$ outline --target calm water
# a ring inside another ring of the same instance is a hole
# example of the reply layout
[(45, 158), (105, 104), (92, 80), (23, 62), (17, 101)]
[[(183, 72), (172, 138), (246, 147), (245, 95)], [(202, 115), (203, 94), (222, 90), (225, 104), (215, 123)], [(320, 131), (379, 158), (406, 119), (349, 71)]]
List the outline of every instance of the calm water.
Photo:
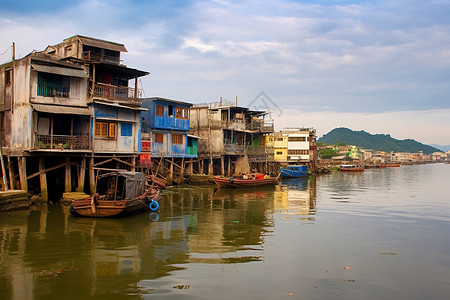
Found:
[(147, 213), (124, 219), (86, 219), (70, 217), (68, 208), (59, 205), (39, 206), (29, 211), (0, 214), (0, 299), (146, 299), (362, 299), (450, 299), (450, 293), (450, 165), (437, 164), (368, 170), (360, 174), (330, 174), (308, 179), (284, 181), (281, 186), (260, 190), (217, 190), (211, 186), (185, 186), (166, 189), (159, 213)]

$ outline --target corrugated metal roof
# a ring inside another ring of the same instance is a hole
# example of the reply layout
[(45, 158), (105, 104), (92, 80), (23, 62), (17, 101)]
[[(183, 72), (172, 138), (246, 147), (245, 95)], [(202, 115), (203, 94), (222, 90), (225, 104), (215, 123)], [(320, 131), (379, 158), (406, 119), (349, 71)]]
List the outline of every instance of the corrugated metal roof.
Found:
[(78, 38), (82, 44), (86, 45), (105, 49), (122, 52), (128, 52), (124, 45), (112, 42), (96, 39), (82, 36), (78, 36)]
[(66, 68), (59, 67), (53, 66), (34, 64), (31, 64), (32, 68), (36, 70), (36, 71), (54, 74), (62, 75), (66, 76), (75, 77), (88, 78), (89, 74), (83, 70), (78, 69)]
[(33, 102), (32, 107), (37, 111), (46, 113), (59, 114), (84, 115), (89, 116), (91, 116), (92, 115), (90, 111), (87, 107), (82, 107), (64, 106), (54, 105), (42, 104), (38, 104), (34, 103)]

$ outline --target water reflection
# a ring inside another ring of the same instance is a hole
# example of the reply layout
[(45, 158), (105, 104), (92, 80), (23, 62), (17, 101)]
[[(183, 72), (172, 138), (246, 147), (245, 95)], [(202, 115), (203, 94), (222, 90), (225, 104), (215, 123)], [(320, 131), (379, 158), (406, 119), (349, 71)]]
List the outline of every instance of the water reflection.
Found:
[[(165, 190), (159, 213), (146, 213), (123, 219), (99, 219), (79, 218), (71, 217), (68, 206), (44, 205), (35, 207), (31, 210), (2, 214), (0, 221), (0, 299), (28, 299), (72, 297), (83, 298), (122, 295), (139, 295), (158, 292), (151, 280), (172, 275), (174, 271), (185, 270), (188, 264), (231, 264), (264, 261), (264, 242), (266, 237), (271, 234), (274, 224), (273, 213), (293, 213), (301, 215), (313, 215), (315, 211), (315, 177), (308, 179), (291, 180), (279, 186), (260, 189), (217, 190), (214, 186), (178, 187)], [(174, 288), (178, 287), (186, 285), (174, 284)]]

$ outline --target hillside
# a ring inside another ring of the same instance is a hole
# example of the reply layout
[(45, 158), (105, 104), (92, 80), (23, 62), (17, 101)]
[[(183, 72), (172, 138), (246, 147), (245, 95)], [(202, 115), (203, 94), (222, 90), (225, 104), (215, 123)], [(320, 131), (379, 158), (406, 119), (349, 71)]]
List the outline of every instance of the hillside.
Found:
[(442, 151), (429, 145), (425, 145), (412, 139), (400, 140), (394, 139), (388, 134), (377, 134), (373, 135), (364, 131), (354, 131), (347, 128), (337, 128), (332, 130), (317, 140), (317, 142), (328, 144), (332, 144), (343, 143), (349, 145), (354, 145), (363, 148), (389, 152), (391, 151), (398, 152), (409, 152), (413, 153), (421, 151), (425, 154), (430, 154), (434, 152), (440, 152)]

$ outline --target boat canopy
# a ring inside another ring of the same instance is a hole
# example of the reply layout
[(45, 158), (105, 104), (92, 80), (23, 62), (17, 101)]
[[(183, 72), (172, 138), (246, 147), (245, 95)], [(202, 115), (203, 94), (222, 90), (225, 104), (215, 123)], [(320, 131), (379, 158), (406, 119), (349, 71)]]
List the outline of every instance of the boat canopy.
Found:
[(140, 172), (131, 172), (127, 171), (127, 172), (123, 171), (125, 172), (119, 172), (119, 176), (121, 176), (125, 178), (125, 187), (126, 193), (125, 195), (126, 199), (132, 199), (144, 193), (145, 181), (146, 181), (144, 173)]

